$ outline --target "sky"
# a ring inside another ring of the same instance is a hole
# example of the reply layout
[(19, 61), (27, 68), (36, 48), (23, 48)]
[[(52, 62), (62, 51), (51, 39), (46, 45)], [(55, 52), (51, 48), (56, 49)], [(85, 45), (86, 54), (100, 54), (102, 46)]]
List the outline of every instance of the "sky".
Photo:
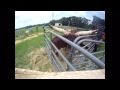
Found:
[(94, 15), (100, 17), (101, 19), (105, 19), (105, 11), (15, 11), (15, 29), (16, 29), (27, 26), (31, 25), (40, 24), (47, 23), (51, 20), (57, 20), (63, 17), (77, 16), (78, 17), (84, 17), (88, 19), (92, 20)]

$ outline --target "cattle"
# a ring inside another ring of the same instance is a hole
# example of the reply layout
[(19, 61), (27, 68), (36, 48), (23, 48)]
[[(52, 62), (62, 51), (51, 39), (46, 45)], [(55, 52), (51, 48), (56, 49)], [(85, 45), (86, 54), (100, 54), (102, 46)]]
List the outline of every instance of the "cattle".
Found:
[[(50, 27), (51, 27), (55, 30), (59, 32), (62, 32), (64, 34), (63, 37), (73, 42), (78, 36), (83, 35), (88, 35), (92, 34), (96, 32), (96, 30), (84, 31), (71, 30), (70, 32), (70, 30), (68, 31), (54, 26), (50, 25)], [(63, 48), (68, 49), (72, 48), (71, 47), (71, 46), (62, 40), (58, 37), (57, 36), (53, 38), (52, 41), (52, 42), (59, 50)], [(82, 44), (80, 44), (80, 46), (85, 46)], [(59, 53), (55, 52), (57, 56), (59, 55), (57, 54)], [(55, 50), (54, 49), (54, 51), (55, 51)]]
[[(65, 42), (56, 36), (56, 37), (53, 38), (52, 41), (55, 46), (60, 50), (60, 49), (65, 48), (65, 50), (68, 49), (70, 49), (70, 45)], [(74, 35), (63, 35), (63, 37), (73, 42), (74, 39), (75, 41), (76, 36)], [(56, 54), (57, 55), (58, 55), (57, 51)]]
[[(99, 39), (105, 40), (105, 32), (102, 31), (98, 29), (94, 30), (84, 31), (78, 31), (77, 29), (71, 30), (65, 30), (61, 28), (60, 28), (50, 25), (51, 28), (56, 31), (63, 33), (63, 35), (62, 36), (67, 39), (73, 42), (78, 36), (91, 35), (93, 35), (94, 33), (95, 37), (91, 39), (95, 40), (101, 40)], [(71, 64), (72, 61), (71, 54), (69, 58), (69, 55), (71, 53), (68, 53), (72, 51), (71, 46), (59, 38), (60, 37), (55, 36), (52, 40), (52, 42), (60, 51), (63, 47), (66, 52), (67, 50), (67, 54), (62, 54), (65, 56), (67, 55), (68, 57), (67, 58)], [(56, 55), (62, 63), (63, 65), (66, 69), (67, 70), (69, 70), (69, 66), (65, 63), (64, 62), (64, 61), (61, 57), (60, 58), (58, 53), (54, 48), (53, 46), (52, 49), (55, 53)], [(95, 44), (93, 48), (92, 52), (96, 52), (98, 47), (98, 44)], [(82, 42), (80, 45), (81, 47), (85, 46)], [(86, 47), (85, 49), (89, 48), (90, 47)]]

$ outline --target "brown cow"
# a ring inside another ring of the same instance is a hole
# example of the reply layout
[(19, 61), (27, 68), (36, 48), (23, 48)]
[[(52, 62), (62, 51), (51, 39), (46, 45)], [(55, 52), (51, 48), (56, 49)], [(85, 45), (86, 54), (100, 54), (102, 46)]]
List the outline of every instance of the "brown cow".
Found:
[[(50, 27), (59, 32), (61, 32), (65, 35), (62, 36), (73, 42), (76, 38), (77, 37), (81, 35), (88, 35), (92, 34), (96, 32), (96, 30), (82, 31), (73, 30), (69, 31), (71, 30), (67, 31), (69, 30), (65, 30), (61, 28), (60, 28), (50, 25)], [(58, 49), (65, 48), (66, 50), (66, 48), (70, 49), (71, 46), (62, 40), (60, 38), (56, 36), (57, 37), (54, 37), (52, 41), (54, 44)], [(56, 54), (58, 55), (57, 51)], [(83, 46), (82, 43), (81, 45)]]

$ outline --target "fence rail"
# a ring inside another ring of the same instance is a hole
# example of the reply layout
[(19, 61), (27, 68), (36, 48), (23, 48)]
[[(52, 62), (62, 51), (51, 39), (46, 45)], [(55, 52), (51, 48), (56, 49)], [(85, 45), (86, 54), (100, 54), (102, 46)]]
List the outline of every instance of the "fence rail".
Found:
[(62, 40), (68, 44), (73, 48), (76, 49), (83, 55), (93, 62), (97, 65), (102, 69), (106, 68), (105, 67), (105, 64), (99, 59), (95, 56), (94, 55), (94, 54), (89, 52), (78, 45), (77, 44), (79, 44), (84, 41), (92, 42), (93, 44), (93, 42), (96, 43), (100, 43), (105, 44), (104, 42), (92, 40), (86, 39), (84, 39), (80, 41), (76, 44), (74, 44), (79, 40), (77, 39), (88, 37), (92, 37), (95, 35), (83, 36), (79, 37), (73, 42), (72, 42), (60, 35), (44, 27), (43, 26), (44, 32), (45, 42), (47, 50), (48, 50), (47, 53), (48, 51), (48, 56), (49, 56), (51, 61), (54, 65), (54, 67), (55, 67), (57, 71), (64, 71), (66, 70), (60, 62), (59, 58), (58, 58), (53, 50), (53, 48), (57, 51), (60, 56), (72, 71), (76, 71), (75, 67), (69, 62), (68, 58), (65, 57), (62, 53), (51, 41), (52, 37), (51, 37), (51, 40), (49, 37), (47, 33), (49, 33), (52, 35), (50, 36), (54, 35), (58, 37)]

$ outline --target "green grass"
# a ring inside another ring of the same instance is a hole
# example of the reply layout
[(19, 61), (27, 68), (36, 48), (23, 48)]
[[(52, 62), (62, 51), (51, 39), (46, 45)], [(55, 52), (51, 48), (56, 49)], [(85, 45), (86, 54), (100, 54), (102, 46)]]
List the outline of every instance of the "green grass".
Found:
[[(100, 51), (105, 51), (105, 45), (104, 44), (100, 44), (98, 47), (97, 51), (99, 52)], [(105, 53), (99, 53), (94, 56), (98, 57), (103, 56)]]
[(105, 46), (106, 45), (103, 44), (99, 45), (97, 50), (100, 51), (101, 50), (105, 50)]
[[(15, 67), (20, 68), (30, 69), (33, 67), (30, 65), (30, 61), (28, 55), (30, 53), (33, 51), (37, 50), (45, 46), (44, 43), (44, 35), (38, 35), (40, 36), (30, 39), (32, 40), (27, 40), (15, 45)], [(26, 30), (24, 29), (20, 29), (22, 30), (15, 31), (15, 37), (16, 35), (15, 39), (18, 40), (24, 39), (24, 38), (28, 37), (25, 33)], [(43, 33), (43, 28), (41, 25), (39, 28), (38, 26), (38, 30), (36, 27), (32, 27), (32, 32), (29, 33), (32, 34)], [(39, 66), (39, 69), (42, 70), (42, 69), (46, 70), (49, 66), (50, 65), (46, 64), (46, 69), (44, 66), (43, 68)], [(49, 35), (48, 35), (49, 37), (51, 36)]]
[(38, 49), (44, 46), (44, 36), (42, 35), (39, 36), (34, 38), (30, 40), (25, 40), (27, 41), (21, 42), (21, 43), (16, 45), (15, 48), (15, 67), (22, 68), (30, 68), (29, 64), (29, 60), (27, 60), (27, 54), (31, 52), (33, 50)]

